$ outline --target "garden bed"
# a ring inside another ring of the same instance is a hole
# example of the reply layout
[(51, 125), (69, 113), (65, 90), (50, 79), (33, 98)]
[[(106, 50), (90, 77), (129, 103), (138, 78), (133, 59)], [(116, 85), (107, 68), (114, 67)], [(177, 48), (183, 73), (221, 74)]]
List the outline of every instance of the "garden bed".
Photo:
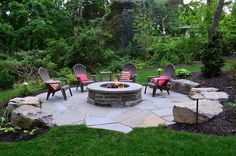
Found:
[[(235, 110), (224, 108), (224, 111), (219, 115), (215, 117), (211, 120), (207, 122), (198, 125), (194, 125), (180, 124), (179, 123), (172, 125), (168, 126), (170, 129), (180, 131), (184, 131), (200, 133), (207, 134), (223, 135), (227, 135), (236, 134), (236, 123)], [(229, 96), (229, 100), (227, 101), (233, 102), (233, 98), (234, 94), (232, 89), (231, 82), (232, 79), (229, 72), (225, 72), (225, 73), (218, 77), (210, 78), (205, 78), (198, 72), (194, 73), (192, 73), (192, 75), (187, 79), (197, 82), (203, 87), (213, 87), (218, 88), (220, 92), (221, 91), (226, 92)]]
[(16, 130), (13, 132), (6, 132), (0, 131), (0, 142), (13, 142), (24, 141), (32, 139), (40, 135), (49, 131), (51, 129), (49, 128), (39, 128), (35, 133), (31, 134), (30, 133), (29, 135), (30, 131), (24, 132), (24, 130)]

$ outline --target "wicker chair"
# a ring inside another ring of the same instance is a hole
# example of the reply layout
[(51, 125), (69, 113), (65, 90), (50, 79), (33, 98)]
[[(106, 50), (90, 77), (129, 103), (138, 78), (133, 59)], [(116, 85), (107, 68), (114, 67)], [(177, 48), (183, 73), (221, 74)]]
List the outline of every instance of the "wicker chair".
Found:
[[(136, 80), (137, 74), (136, 73), (136, 69), (135, 65), (131, 63), (128, 63), (124, 65), (122, 70), (121, 74), (119, 74), (117, 75), (117, 79), (122, 82), (122, 81), (125, 82), (135, 82)], [(122, 72), (129, 72), (130, 74), (130, 78), (126, 80), (122, 80), (121, 77)]]
[(81, 92), (85, 91), (84, 90), (84, 86), (88, 85), (89, 84), (94, 83), (96, 80), (96, 75), (91, 75), (93, 78), (93, 80), (88, 80), (84, 81), (80, 79), (82, 78), (76, 76), (76, 75), (81, 74), (83, 74), (87, 76), (86, 69), (86, 67), (81, 64), (77, 64), (73, 66), (73, 70), (75, 75), (77, 79), (77, 85), (76, 90), (78, 90), (79, 85), (81, 89)]
[[(51, 93), (53, 97), (56, 92), (61, 90), (64, 100), (66, 100), (67, 99), (66, 94), (65, 90), (66, 91), (68, 89), (70, 93), (71, 97), (72, 95), (72, 93), (69, 85), (68, 84), (66, 79), (62, 78), (56, 79), (54, 80), (50, 78), (46, 69), (42, 67), (41, 66), (38, 70), (38, 73), (41, 78), (47, 87), (48, 88), (47, 99), (47, 101)], [(65, 84), (67, 85), (61, 86), (61, 81), (65, 81)]]
[[(175, 69), (174, 65), (173, 64), (169, 64), (165, 69), (164, 74), (162, 74), (166, 76), (169, 78), (160, 78), (160, 76), (148, 76), (147, 85), (146, 83), (145, 90), (144, 94), (146, 94), (147, 87), (153, 88), (153, 92), (152, 95), (154, 98), (156, 94), (156, 90), (159, 89), (160, 89), (161, 93), (164, 90), (166, 90), (169, 96), (170, 93), (169, 92), (171, 85), (171, 79), (174, 73)], [(158, 82), (159, 81), (164, 81), (162, 80), (166, 80), (166, 83), (165, 84), (160, 86), (161, 85), (157, 85)], [(154, 78), (157, 82), (157, 83), (153, 83), (152, 81)]]

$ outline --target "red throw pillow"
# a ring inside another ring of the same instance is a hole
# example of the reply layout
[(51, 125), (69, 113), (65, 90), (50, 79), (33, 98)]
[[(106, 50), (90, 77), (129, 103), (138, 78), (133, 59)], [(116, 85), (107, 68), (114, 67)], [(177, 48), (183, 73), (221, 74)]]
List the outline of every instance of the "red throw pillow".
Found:
[(126, 81), (124, 80), (130, 80), (131, 78), (131, 73), (128, 71), (122, 71), (120, 75), (120, 78), (118, 79)]
[(84, 81), (88, 81), (87, 75), (85, 74), (78, 74), (77, 73), (76, 78), (81, 80), (83, 82)]
[(153, 83), (159, 86), (165, 86), (168, 81), (170, 78), (169, 76), (164, 76), (166, 75), (163, 76), (157, 77), (164, 80), (153, 79), (152, 83)]

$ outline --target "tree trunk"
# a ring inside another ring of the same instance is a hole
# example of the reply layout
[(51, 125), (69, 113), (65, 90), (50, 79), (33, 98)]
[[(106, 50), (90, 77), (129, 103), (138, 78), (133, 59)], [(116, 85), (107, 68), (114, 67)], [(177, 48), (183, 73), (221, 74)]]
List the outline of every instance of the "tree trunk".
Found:
[(215, 33), (217, 29), (219, 24), (220, 18), (224, 5), (224, 0), (219, 0), (217, 7), (215, 11), (211, 27), (208, 31), (208, 39), (211, 40)]

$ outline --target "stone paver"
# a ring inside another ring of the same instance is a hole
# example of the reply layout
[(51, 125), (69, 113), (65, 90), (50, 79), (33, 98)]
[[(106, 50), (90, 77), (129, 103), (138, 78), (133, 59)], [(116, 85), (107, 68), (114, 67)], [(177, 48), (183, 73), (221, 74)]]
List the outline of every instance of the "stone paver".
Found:
[(173, 115), (173, 113), (172, 108), (162, 108), (164, 109), (160, 109), (152, 111), (152, 112), (161, 117), (165, 116), (169, 116)]
[(110, 130), (117, 131), (125, 133), (130, 133), (128, 132), (132, 131), (132, 128), (129, 127), (121, 124), (119, 123), (115, 123), (113, 124), (105, 124), (101, 125), (89, 126), (88, 127), (92, 128), (96, 128)]
[(183, 94), (172, 92), (171, 91), (169, 96), (165, 91), (163, 92), (158, 91), (156, 97), (152, 97), (152, 90), (150, 89), (147, 90), (147, 94), (143, 94), (143, 89), (142, 94), (143, 101), (139, 104), (135, 106), (121, 108), (107, 107), (98, 106), (87, 103), (88, 92), (86, 91), (83, 93), (72, 88), (73, 96), (71, 97), (67, 92), (68, 98), (66, 101), (64, 101), (60, 92), (57, 92), (54, 96), (49, 98), (49, 100), (46, 100), (46, 93), (39, 94), (37, 97), (39, 97), (43, 103), (42, 102), (42, 107), (43, 111), (53, 114), (54, 121), (58, 125), (75, 125), (84, 124), (92, 128), (98, 128), (117, 131), (125, 133), (132, 131), (132, 128), (139, 127), (151, 127), (160, 125), (164, 124), (167, 125), (174, 124), (173, 120), (173, 116), (172, 109), (174, 105), (192, 100), (187, 96)]

